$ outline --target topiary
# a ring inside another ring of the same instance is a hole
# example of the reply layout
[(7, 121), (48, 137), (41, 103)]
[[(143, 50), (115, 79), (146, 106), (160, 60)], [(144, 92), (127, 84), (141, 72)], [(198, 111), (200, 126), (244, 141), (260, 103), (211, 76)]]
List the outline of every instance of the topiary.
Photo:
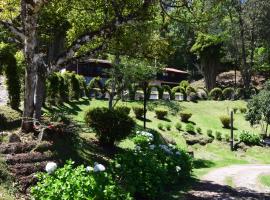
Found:
[(191, 134), (195, 134), (195, 128), (193, 124), (189, 123), (186, 125), (186, 131)]
[(125, 113), (127, 115), (131, 114), (130, 113), (131, 108), (127, 106), (117, 106), (116, 109), (121, 112)]
[(70, 96), (71, 100), (79, 100), (79, 99), (81, 96), (81, 92), (80, 83), (78, 79), (78, 78), (75, 73), (72, 73), (71, 77), (70, 78)]
[(49, 104), (52, 105), (57, 105), (55, 104), (59, 103), (60, 98), (59, 97), (59, 75), (58, 77), (57, 73), (53, 73), (47, 78), (46, 85), (46, 98)]
[(155, 112), (157, 118), (160, 119), (165, 119), (166, 115), (167, 117), (168, 111), (164, 109), (156, 109)]
[(218, 131), (215, 132), (216, 138), (217, 140), (221, 141), (222, 139), (222, 133)]
[(175, 124), (175, 128), (179, 131), (181, 131), (182, 127), (182, 124), (178, 122)]
[(116, 110), (111, 110), (107, 108), (92, 108), (88, 110), (87, 110), (85, 114), (85, 121), (87, 125), (94, 129), (98, 137), (100, 142), (107, 145), (112, 146), (114, 145), (115, 141), (120, 141), (130, 135), (132, 131), (135, 126), (135, 124), (134, 120), (125, 113), (119, 110), (115, 109)]
[(184, 88), (185, 91), (187, 87), (190, 86), (189, 82), (186, 80), (184, 80), (180, 82), (179, 85), (180, 87)]
[(211, 129), (208, 129), (207, 132), (208, 137), (213, 138), (214, 138), (213, 133)]
[(240, 107), (239, 109), (241, 113), (246, 113), (247, 112), (247, 108), (243, 107)]
[(198, 134), (202, 134), (202, 129), (199, 127), (197, 127), (196, 130)]
[(224, 99), (229, 100), (233, 99), (234, 97), (234, 89), (230, 87), (227, 88), (226, 88), (222, 91), (222, 95)]
[(20, 113), (17, 111), (12, 109), (12, 108), (5, 106), (0, 106), (0, 131), (2, 131), (4, 129), (8, 129), (12, 128), (19, 127), (21, 122), (21, 113)]
[(166, 128), (169, 132), (171, 129), (171, 125), (170, 124), (166, 124)]
[(140, 106), (135, 106), (133, 107), (132, 108), (134, 113), (136, 117), (137, 118), (141, 118), (144, 114), (144, 107)]
[(211, 90), (209, 94), (210, 97), (214, 100), (221, 100), (222, 98), (222, 90), (219, 88), (215, 88)]
[(237, 88), (235, 94), (236, 98), (239, 99), (244, 99), (245, 95), (245, 90), (242, 88)]
[(219, 117), (220, 120), (223, 125), (224, 128), (230, 128), (230, 125), (231, 121), (230, 116), (224, 115), (223, 115)]
[(186, 112), (181, 112), (180, 115), (181, 121), (184, 122), (188, 122), (192, 115), (192, 113)]
[(163, 130), (164, 130), (164, 127), (162, 123), (158, 123), (158, 129)]
[(196, 93), (192, 92), (190, 92), (187, 99), (192, 102), (196, 102), (198, 99), (198, 95)]

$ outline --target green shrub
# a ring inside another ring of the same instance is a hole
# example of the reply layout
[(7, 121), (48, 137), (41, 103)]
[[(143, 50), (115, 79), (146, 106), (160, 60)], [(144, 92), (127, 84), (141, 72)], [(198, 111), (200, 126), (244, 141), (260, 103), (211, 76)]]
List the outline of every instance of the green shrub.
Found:
[(188, 96), (188, 100), (192, 102), (196, 102), (198, 99), (198, 95), (194, 92), (190, 92)]
[(168, 111), (164, 109), (156, 109), (155, 112), (157, 118), (160, 119), (165, 119), (166, 115), (167, 117)]
[(225, 99), (230, 100), (234, 98), (234, 89), (230, 87), (226, 88), (222, 91), (222, 95), (224, 98)]
[(243, 131), (240, 135), (240, 141), (246, 144), (247, 145), (251, 145), (249, 146), (256, 145), (260, 145), (261, 141), (261, 139), (259, 135), (252, 133), (251, 133), (247, 131)]
[(69, 161), (64, 167), (57, 170), (51, 175), (42, 173), (37, 176), (39, 181), (36, 186), (32, 187), (31, 194), (35, 200), (46, 200), (73, 199), (106, 200), (123, 200), (127, 199), (129, 200), (134, 199), (130, 195), (120, 188), (111, 175), (105, 172), (99, 172), (89, 171), (82, 165), (75, 168), (73, 162)]
[(121, 154), (116, 157), (113, 163), (113, 170), (115, 175), (115, 179), (120, 180), (124, 188), (138, 199), (160, 199), (160, 195), (161, 195), (169, 188), (175, 185), (179, 186), (184, 180), (190, 176), (192, 167), (191, 163), (191, 159), (189, 155), (183, 151), (165, 145), (161, 145), (157, 146), (152, 145), (146, 148), (142, 148), (138, 151), (127, 151)]
[(175, 128), (179, 131), (181, 131), (182, 127), (182, 124), (178, 122), (175, 124)]
[(121, 112), (125, 113), (127, 115), (131, 114), (130, 113), (131, 108), (127, 106), (117, 106), (116, 109)]
[(234, 114), (236, 114), (238, 110), (237, 106), (236, 108), (235, 106), (233, 109)]
[(132, 138), (132, 142), (133, 141), (135, 145), (140, 146), (144, 146), (149, 145), (150, 142), (148, 137), (147, 137), (143, 135), (136, 135), (136, 136)]
[(4, 129), (7, 129), (19, 127), (21, 122), (21, 113), (20, 113), (17, 111), (12, 109), (12, 108), (5, 106), (0, 106), (0, 131)]
[(162, 123), (158, 123), (158, 129), (163, 130), (164, 130), (164, 127)]
[(195, 134), (195, 128), (193, 124), (189, 123), (186, 125), (186, 131), (191, 134)]
[(214, 100), (221, 100), (222, 98), (222, 90), (219, 88), (215, 88), (211, 90), (209, 94), (210, 97)]
[(55, 104), (59, 103), (59, 78), (57, 74), (58, 73), (53, 73), (47, 78), (46, 87), (46, 98), (49, 104), (52, 105), (57, 105)]
[(222, 133), (218, 131), (215, 132), (216, 138), (217, 140), (221, 141), (222, 139)]
[(57, 73), (59, 81), (58, 90), (59, 90), (58, 93), (60, 98), (60, 102), (62, 103), (64, 102), (68, 102), (69, 100), (69, 85), (67, 80), (65, 79), (64, 74), (58, 73)]
[(169, 132), (171, 129), (171, 125), (170, 124), (166, 124), (166, 128)]
[(180, 87), (184, 88), (186, 90), (187, 87), (190, 86), (189, 82), (185, 80), (184, 80), (182, 81), (181, 81), (179, 85), (180, 85)]
[(202, 134), (202, 129), (199, 127), (197, 127), (196, 130), (198, 134)]
[(207, 130), (207, 135), (212, 138), (214, 138), (213, 131), (210, 129)]
[(247, 112), (247, 108), (241, 107), (239, 109), (241, 113), (246, 113)]
[(135, 123), (133, 119), (121, 111), (117, 110), (111, 110), (107, 108), (92, 108), (85, 112), (85, 120), (86, 124), (93, 128), (97, 135), (101, 143), (110, 145), (114, 145), (115, 141), (120, 141), (130, 135), (135, 125)]
[(186, 94), (189, 95), (192, 93), (195, 93), (195, 95), (197, 91), (196, 90), (196, 89), (191, 86), (187, 86), (189, 87), (186, 87)]
[(224, 115), (222, 116), (219, 117), (219, 118), (221, 122), (222, 123), (224, 128), (230, 128), (230, 122), (231, 124), (230, 116)]
[(136, 117), (137, 118), (141, 118), (144, 114), (144, 107), (140, 106), (135, 106), (133, 107), (132, 108), (134, 113)]
[(78, 78), (75, 73), (72, 73), (71, 77), (70, 78), (70, 96), (71, 100), (79, 100), (79, 99), (81, 96), (81, 92), (80, 83)]
[(226, 142), (230, 142), (230, 135), (229, 134), (225, 134), (225, 140)]
[(184, 122), (188, 122), (192, 115), (192, 113), (185, 112), (181, 112), (180, 115), (181, 121)]

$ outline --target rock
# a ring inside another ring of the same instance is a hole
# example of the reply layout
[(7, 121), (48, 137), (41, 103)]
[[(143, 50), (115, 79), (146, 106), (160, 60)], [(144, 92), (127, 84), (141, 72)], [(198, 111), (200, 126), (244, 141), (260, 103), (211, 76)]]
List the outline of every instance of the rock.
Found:
[(21, 140), (19, 136), (20, 135), (18, 135), (14, 133), (12, 133), (9, 137), (8, 143), (9, 142), (10, 143), (14, 143), (21, 142)]
[(201, 145), (205, 145), (209, 143), (212, 143), (214, 139), (214, 138), (209, 137), (201, 135), (195, 135), (185, 134), (184, 137), (186, 141), (187, 144), (190, 145), (200, 144)]

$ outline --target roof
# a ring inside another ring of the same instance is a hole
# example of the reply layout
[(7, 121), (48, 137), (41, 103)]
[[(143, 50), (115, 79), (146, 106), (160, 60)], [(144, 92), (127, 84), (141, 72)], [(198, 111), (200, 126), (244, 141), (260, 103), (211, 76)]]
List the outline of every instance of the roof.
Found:
[(173, 68), (165, 68), (165, 71), (173, 72), (178, 73), (184, 74), (188, 74), (188, 72), (180, 70)]
[(86, 59), (88, 60), (84, 60), (84, 61), (80, 63), (96, 63), (105, 64), (112, 65), (112, 64), (109, 60), (95, 59)]

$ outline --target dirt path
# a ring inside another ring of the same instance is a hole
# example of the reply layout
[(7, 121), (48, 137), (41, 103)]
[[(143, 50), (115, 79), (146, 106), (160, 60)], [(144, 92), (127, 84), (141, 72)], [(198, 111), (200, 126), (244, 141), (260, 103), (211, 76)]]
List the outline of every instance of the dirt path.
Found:
[[(251, 164), (247, 165), (234, 165), (217, 169), (210, 172), (201, 178), (201, 180), (196, 183), (191, 191), (186, 195), (186, 200), (230, 200), (270, 200), (270, 188), (265, 187), (258, 182), (258, 176), (264, 174), (270, 174), (270, 165), (260, 165)], [(227, 185), (230, 184), (231, 186)]]

